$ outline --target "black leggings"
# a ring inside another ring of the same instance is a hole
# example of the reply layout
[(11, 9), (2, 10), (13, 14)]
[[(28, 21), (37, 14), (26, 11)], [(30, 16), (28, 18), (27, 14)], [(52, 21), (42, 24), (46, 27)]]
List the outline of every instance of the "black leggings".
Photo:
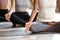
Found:
[(8, 21), (5, 19), (5, 14), (9, 12), (8, 11), (7, 9), (0, 9), (0, 22)]
[(13, 13), (12, 14), (10, 20), (13, 24), (25, 24), (27, 21), (28, 23), (28, 21), (30, 17), (28, 13), (29, 12), (15, 12)]
[[(16, 12), (12, 13), (12, 14), (10, 18), (10, 20), (14, 25), (17, 24), (21, 24), (25, 25), (25, 23), (29, 21), (30, 15), (29, 16), (28, 12)], [(8, 11), (7, 9), (2, 10), (1, 8), (0, 13), (1, 13), (0, 16), (0, 22), (1, 22), (8, 21), (6, 20), (4, 15), (9, 12)], [(34, 20), (35, 22), (36, 20), (37, 14)]]
[[(25, 23), (29, 21), (30, 17), (31, 16), (27, 13), (29, 12), (14, 12), (16, 13), (12, 13), (10, 20), (11, 20), (13, 24), (21, 24), (25, 25)], [(33, 21), (36, 21), (37, 15), (36, 16)]]

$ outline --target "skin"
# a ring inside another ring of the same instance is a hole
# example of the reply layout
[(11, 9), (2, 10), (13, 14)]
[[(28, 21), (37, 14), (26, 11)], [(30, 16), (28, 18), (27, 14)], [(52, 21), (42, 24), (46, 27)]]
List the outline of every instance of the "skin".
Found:
[[(9, 21), (9, 19), (12, 13), (14, 12), (15, 8), (15, 0), (11, 0), (11, 6), (9, 11), (6, 15), (5, 13), (5, 19)], [(7, 9), (7, 4), (1, 4), (0, 7), (1, 5), (0, 9)]]
[(32, 24), (32, 22), (35, 17), (37, 13), (38, 5), (38, 0), (34, 0), (34, 3), (32, 12), (31, 16), (29, 20), (26, 24), (25, 26), (26, 30), (27, 32)]
[[(27, 32), (28, 30), (29, 32), (29, 29), (32, 24), (32, 22), (34, 18), (36, 15), (36, 14), (38, 7), (38, 0), (30, 0), (33, 5), (33, 8), (32, 13), (30, 19), (26, 24), (25, 27)], [(56, 25), (60, 23), (60, 22), (58, 22), (54, 23), (50, 22), (47, 24), (51, 26), (49, 27), (54, 27)], [(57, 0), (57, 5), (59, 12), (60, 10), (60, 0)]]
[(32, 4), (33, 6), (34, 4), (34, 0), (30, 0)]
[(11, 0), (11, 6), (9, 12), (6, 14), (5, 15), (6, 20), (10, 21), (9, 20), (9, 18), (10, 18), (12, 13), (14, 12), (15, 8), (15, 0)]
[(60, 11), (60, 0), (57, 0), (57, 6), (59, 13)]

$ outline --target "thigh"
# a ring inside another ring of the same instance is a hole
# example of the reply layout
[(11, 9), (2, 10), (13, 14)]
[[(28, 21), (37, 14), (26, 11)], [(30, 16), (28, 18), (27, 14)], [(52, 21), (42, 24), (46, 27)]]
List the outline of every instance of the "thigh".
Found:
[(8, 13), (8, 9), (0, 9), (0, 16), (4, 17), (5, 14)]
[(31, 16), (27, 13), (29, 12), (16, 12), (15, 15), (16, 15), (22, 19), (26, 21), (28, 21), (30, 17)]
[(25, 24), (26, 22), (26, 21), (19, 17), (15, 14), (13, 13), (10, 18), (10, 21), (15, 24)]
[(8, 9), (0, 9), (0, 22), (7, 21), (5, 18), (5, 14), (8, 13)]
[(30, 28), (30, 31), (33, 32), (41, 32), (45, 31), (45, 30), (50, 28), (50, 26), (46, 24), (40, 23), (34, 23), (36, 24), (32, 24)]
[(0, 16), (0, 22), (8, 21), (5, 19), (5, 17)]

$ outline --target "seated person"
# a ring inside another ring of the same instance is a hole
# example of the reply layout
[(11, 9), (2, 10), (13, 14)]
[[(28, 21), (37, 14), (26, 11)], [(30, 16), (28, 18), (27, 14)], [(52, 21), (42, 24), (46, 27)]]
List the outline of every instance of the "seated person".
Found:
[[(9, 15), (13, 14), (11, 13), (14, 12), (15, 7), (14, 3), (15, 5), (15, 0), (0, 0), (0, 22), (8, 21), (10, 17)], [(9, 6), (9, 2), (11, 2), (11, 7), (9, 9), (10, 4)]]
[[(52, 25), (54, 25), (59, 22), (60, 22), (60, 14), (57, 14), (56, 10), (55, 12), (56, 8), (56, 4), (57, 0), (34, 0), (34, 5), (31, 16), (29, 20), (26, 24), (25, 26), (27, 31), (28, 29), (29, 31), (30, 26), (31, 28), (32, 22), (36, 14), (38, 8), (39, 6), (39, 13), (37, 18), (37, 22), (40, 23), (44, 22), (42, 23), (47, 22), (48, 23), (50, 27), (55, 27)], [(56, 23), (53, 23), (54, 22)]]
[[(28, 8), (30, 0), (29, 2), (29, 0), (25, 1), (27, 0), (23, 1), (24, 0), (10, 0), (12, 1), (9, 0), (3, 1), (5, 0), (0, 0), (0, 14), (1, 12), (0, 17), (0, 22), (7, 21), (11, 21), (15, 27), (16, 25), (14, 24), (21, 24), (25, 25), (25, 23), (29, 20), (30, 16), (28, 12), (25, 10)], [(11, 2), (11, 6), (9, 10), (8, 8), (8, 2), (10, 1)], [(15, 5), (15, 1), (16, 1), (16, 6)], [(15, 8), (16, 8), (16, 12), (15, 13)], [(36, 20), (35, 18), (34, 22)]]
[[(16, 4), (15, 9), (15, 11), (16, 12), (12, 13), (11, 18), (10, 18), (12, 22), (14, 25), (15, 27), (17, 23), (18, 26), (18, 24), (21, 25), (19, 24), (24, 25), (25, 25), (25, 23), (29, 21), (30, 16), (28, 12), (26, 10), (28, 9), (30, 2), (30, 0), (15, 0), (15, 6)], [(37, 14), (35, 18), (33, 21), (36, 21)]]

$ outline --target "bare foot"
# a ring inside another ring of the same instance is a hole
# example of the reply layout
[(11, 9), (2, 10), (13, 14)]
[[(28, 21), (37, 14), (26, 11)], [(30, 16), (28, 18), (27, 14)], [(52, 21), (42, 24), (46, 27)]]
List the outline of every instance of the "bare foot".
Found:
[(16, 24), (16, 28), (22, 27), (24, 25), (20, 24)]
[(52, 22), (50, 22), (47, 24), (51, 27), (53, 27), (60, 24), (60, 22), (54, 22), (56, 23)]
[(50, 22), (47, 24), (51, 27), (55, 27), (53, 26), (57, 23)]

